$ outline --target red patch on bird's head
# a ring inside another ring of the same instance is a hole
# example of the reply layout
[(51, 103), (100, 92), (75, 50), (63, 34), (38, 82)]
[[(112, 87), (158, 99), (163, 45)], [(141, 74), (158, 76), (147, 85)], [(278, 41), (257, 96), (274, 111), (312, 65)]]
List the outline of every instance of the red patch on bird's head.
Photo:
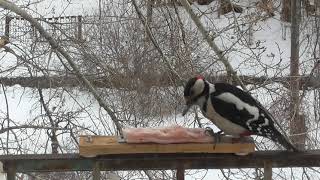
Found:
[(196, 78), (197, 80), (200, 79), (204, 80), (204, 77), (201, 75), (197, 75)]

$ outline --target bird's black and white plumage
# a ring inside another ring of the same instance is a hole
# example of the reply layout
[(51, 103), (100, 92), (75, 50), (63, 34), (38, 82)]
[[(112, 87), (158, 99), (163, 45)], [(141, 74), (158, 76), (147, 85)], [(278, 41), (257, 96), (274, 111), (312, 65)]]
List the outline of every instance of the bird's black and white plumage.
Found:
[(199, 105), (203, 115), (211, 121), (226, 134), (238, 137), (253, 135), (259, 135), (270, 139), (282, 145), (287, 149), (296, 151), (297, 149), (275, 128), (273, 119), (269, 113), (263, 108), (259, 102), (254, 99), (251, 95), (230, 84), (224, 83), (218, 83), (212, 84), (207, 81), (201, 76), (198, 76), (190, 79), (187, 83), (184, 90), (184, 96), (187, 106), (183, 113), (184, 116), (192, 105)]

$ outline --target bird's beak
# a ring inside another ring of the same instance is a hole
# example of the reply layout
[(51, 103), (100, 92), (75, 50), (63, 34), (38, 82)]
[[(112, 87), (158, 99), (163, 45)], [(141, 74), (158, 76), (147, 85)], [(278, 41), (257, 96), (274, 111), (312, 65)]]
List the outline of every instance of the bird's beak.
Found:
[(192, 103), (190, 98), (187, 98), (185, 97), (186, 104), (184, 109), (182, 113), (183, 116), (187, 113), (192, 106)]

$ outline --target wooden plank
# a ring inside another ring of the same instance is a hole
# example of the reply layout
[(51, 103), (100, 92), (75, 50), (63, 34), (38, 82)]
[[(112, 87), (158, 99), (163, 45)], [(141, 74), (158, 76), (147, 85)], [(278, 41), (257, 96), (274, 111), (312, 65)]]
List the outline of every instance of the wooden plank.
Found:
[(91, 171), (98, 160), (101, 171), (128, 170), (153, 170), (178, 169), (182, 164), (185, 169), (212, 169), (235, 168), (264, 168), (264, 161), (270, 161), (272, 168), (295, 167), (320, 167), (320, 150), (311, 150), (298, 152), (278, 151), (268, 151), (257, 151), (245, 156), (235, 156), (234, 154), (206, 153), (188, 153), (166, 154), (123, 154), (98, 156), (94, 158), (89, 158), (81, 157), (78, 153), (60, 154), (35, 154), (13, 155), (0, 155), (0, 160), (4, 166), (4, 171), (8, 172), (10, 166), (14, 166), (17, 173), (25, 172), (79, 171)]
[(253, 152), (255, 147), (254, 143), (250, 142), (242, 143), (234, 143), (236, 144), (228, 143), (219, 143), (215, 144), (209, 143), (197, 143), (175, 144), (156, 144), (152, 143), (138, 144), (118, 143), (117, 138), (113, 136), (80, 136), (79, 151), (80, 155), (86, 157), (93, 157), (98, 155), (117, 154), (126, 154), (149, 153), (238, 153), (242, 153), (247, 154)]

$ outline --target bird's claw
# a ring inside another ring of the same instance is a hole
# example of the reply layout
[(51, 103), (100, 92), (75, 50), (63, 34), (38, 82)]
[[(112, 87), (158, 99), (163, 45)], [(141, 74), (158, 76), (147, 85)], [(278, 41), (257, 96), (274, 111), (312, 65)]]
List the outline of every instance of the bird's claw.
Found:
[(208, 127), (206, 127), (205, 130), (205, 134), (209, 136), (214, 136), (215, 133), (214, 132), (212, 128)]
[(205, 134), (210, 136), (214, 137), (214, 142), (216, 146), (216, 142), (217, 143), (221, 141), (221, 137), (220, 136), (223, 131), (219, 131), (216, 133), (214, 133), (213, 129), (209, 127), (206, 127), (205, 130)]

